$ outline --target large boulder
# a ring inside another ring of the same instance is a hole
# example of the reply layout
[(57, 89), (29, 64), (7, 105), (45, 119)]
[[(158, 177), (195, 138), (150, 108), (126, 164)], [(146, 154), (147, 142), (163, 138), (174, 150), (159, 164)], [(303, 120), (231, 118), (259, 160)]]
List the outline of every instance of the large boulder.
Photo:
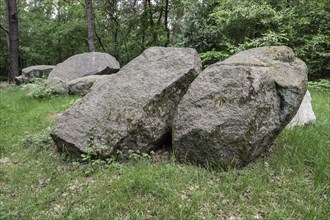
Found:
[(51, 133), (52, 137), (60, 151), (68, 151), (76, 154), (92, 152), (101, 158), (107, 157), (121, 152), (125, 155), (131, 151), (149, 152), (163, 145), (165, 141), (170, 140), (172, 121), (177, 105), (193, 80), (197, 77), (201, 70), (201, 62), (198, 54), (194, 49), (184, 48), (170, 48), (154, 47), (146, 50), (139, 56), (125, 66), (116, 74), (111, 75), (98, 84), (77, 104), (57, 118), (55, 126)]
[(187, 161), (199, 164), (221, 166), (225, 168), (229, 166), (235, 166), (240, 167), (244, 166), (270, 147), (280, 132), (290, 121), (297, 111), (306, 91), (307, 75), (307, 68), (304, 62), (295, 57), (291, 49), (287, 47), (264, 47), (251, 49), (237, 54), (223, 61), (210, 66), (201, 73), (191, 85), (179, 105), (173, 124), (173, 147), (176, 157), (181, 161)]
[(33, 82), (35, 79), (40, 78), (47, 78), (49, 74), (53, 69), (56, 66), (46, 65), (38, 65), (36, 66), (31, 66), (23, 69), (22, 71), (22, 75), (15, 77), (15, 80), (16, 84), (19, 84)]
[(96, 52), (90, 52), (88, 53), (84, 53), (75, 55), (69, 58), (63, 62), (57, 65), (49, 74), (48, 79), (50, 82), (54, 78), (58, 78), (66, 83), (74, 79), (91, 75), (101, 75), (114, 73), (118, 71), (120, 67), (119, 63), (115, 58), (110, 55), (106, 53)]
[(106, 79), (110, 75), (91, 75), (93, 76), (88, 76), (79, 78), (72, 80), (67, 83), (70, 96), (71, 95), (83, 95), (83, 96), (87, 94), (97, 82), (100, 82)]
[(298, 126), (303, 126), (311, 124), (316, 124), (316, 117), (313, 111), (312, 106), (312, 99), (309, 91), (307, 91), (299, 108), (298, 111), (294, 117), (287, 126), (286, 128), (290, 128), (288, 129)]

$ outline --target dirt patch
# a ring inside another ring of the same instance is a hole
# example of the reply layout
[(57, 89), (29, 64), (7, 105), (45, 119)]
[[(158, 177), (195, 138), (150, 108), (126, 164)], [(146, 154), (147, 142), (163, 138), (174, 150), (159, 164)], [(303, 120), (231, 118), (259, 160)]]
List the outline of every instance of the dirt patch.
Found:
[(13, 84), (11, 84), (7, 82), (0, 82), (0, 91), (7, 91), (13, 87)]
[(55, 119), (61, 114), (57, 113), (50, 113), (52, 114), (47, 114), (44, 118), (45, 120), (50, 121), (55, 121)]

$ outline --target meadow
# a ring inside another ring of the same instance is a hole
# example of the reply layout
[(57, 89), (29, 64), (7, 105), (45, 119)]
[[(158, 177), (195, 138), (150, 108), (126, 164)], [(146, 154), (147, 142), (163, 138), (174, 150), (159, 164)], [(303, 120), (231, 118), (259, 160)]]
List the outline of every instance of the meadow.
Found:
[(81, 97), (63, 96), (36, 97), (23, 90), (21, 85), (10, 88), (0, 87), (0, 194), (0, 219), (177, 219), (329, 219), (330, 212), (330, 81), (324, 81), (308, 84), (313, 101), (313, 109), (317, 118), (317, 124), (305, 127), (297, 127), (291, 130), (284, 130), (277, 139), (270, 151), (245, 168), (226, 171), (211, 169), (178, 163), (169, 152), (157, 153), (151, 156), (132, 154), (130, 162), (123, 164), (110, 159), (105, 161), (93, 160), (87, 155), (80, 161), (58, 153), (49, 135), (57, 115), (64, 111), (78, 101)]

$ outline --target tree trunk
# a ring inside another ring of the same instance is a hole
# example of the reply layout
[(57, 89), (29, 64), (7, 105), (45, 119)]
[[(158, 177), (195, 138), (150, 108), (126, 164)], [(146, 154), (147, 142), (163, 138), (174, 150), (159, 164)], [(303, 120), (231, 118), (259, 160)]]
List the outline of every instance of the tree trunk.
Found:
[(10, 82), (14, 82), (14, 78), (19, 75), (19, 41), (18, 20), (18, 13), (16, 0), (7, 0), (8, 25), (9, 41), (9, 62), (10, 64), (9, 73), (8, 77)]
[(169, 5), (169, 1), (167, 0), (165, 2), (165, 14), (164, 23), (166, 34), (166, 38), (165, 47), (167, 47), (170, 41), (170, 31), (168, 27), (168, 17)]
[(176, 14), (173, 26), (172, 33), (172, 42), (175, 43), (176, 43), (178, 35), (181, 33), (180, 24), (180, 22), (182, 18), (184, 15), (184, 8), (185, 7), (181, 6), (180, 7), (176, 9)]
[(86, 6), (87, 25), (88, 37), (88, 43), (89, 51), (91, 52), (95, 52), (94, 35), (94, 24), (93, 11), (92, 0), (85, 0)]

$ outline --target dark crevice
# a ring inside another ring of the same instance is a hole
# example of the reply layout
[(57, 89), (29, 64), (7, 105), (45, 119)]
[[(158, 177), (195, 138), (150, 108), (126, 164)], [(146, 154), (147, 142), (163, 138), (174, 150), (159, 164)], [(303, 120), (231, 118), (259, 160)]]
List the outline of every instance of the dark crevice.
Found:
[(165, 149), (167, 150), (171, 150), (172, 148), (172, 135), (171, 130), (163, 135), (155, 142), (150, 145), (152, 146), (148, 148), (147, 152), (150, 153), (152, 151), (156, 151)]
[(281, 123), (283, 122), (283, 118), (282, 120), (283, 115), (282, 112), (284, 111), (285, 105), (285, 100), (282, 90), (283, 89), (276, 81), (275, 83), (276, 91), (278, 96), (280, 99), (280, 109), (279, 114), (280, 112), (279, 118)]

